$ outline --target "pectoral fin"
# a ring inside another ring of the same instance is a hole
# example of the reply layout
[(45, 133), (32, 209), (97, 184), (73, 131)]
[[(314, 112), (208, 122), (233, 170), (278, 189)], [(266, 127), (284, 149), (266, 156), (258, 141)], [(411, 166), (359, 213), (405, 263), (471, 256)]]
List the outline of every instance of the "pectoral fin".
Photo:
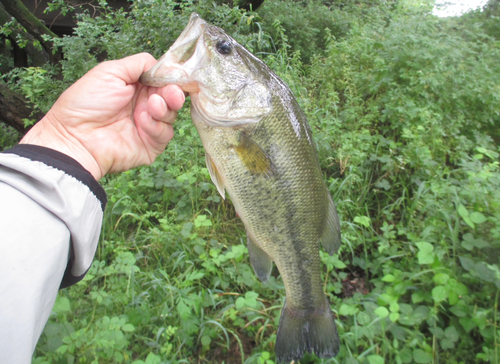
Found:
[(247, 232), (247, 246), (249, 253), (251, 263), (255, 273), (259, 279), (263, 282), (267, 282), (270, 276), (273, 267), (273, 263), (271, 259), (268, 254), (253, 242)]
[(205, 155), (206, 165), (210, 175), (212, 181), (216, 187), (223, 199), (225, 199), (225, 188), (219, 173), (216, 168), (209, 154), (207, 152)]
[(239, 145), (234, 146), (234, 149), (240, 159), (248, 170), (253, 174), (264, 175), (268, 177), (274, 176), (277, 173), (276, 168), (272, 162), (271, 158), (263, 151), (261, 147), (245, 134), (241, 132), (240, 137)]
[(332, 198), (328, 190), (327, 191), (328, 200), (327, 215), (327, 219), (324, 232), (320, 240), (325, 250), (331, 255), (337, 252), (340, 247), (341, 243), (340, 223), (336, 208)]

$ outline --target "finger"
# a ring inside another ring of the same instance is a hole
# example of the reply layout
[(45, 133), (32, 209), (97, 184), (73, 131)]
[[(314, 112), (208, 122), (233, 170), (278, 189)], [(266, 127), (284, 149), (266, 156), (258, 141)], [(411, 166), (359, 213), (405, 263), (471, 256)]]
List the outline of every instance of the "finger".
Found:
[(139, 134), (144, 143), (149, 151), (153, 150), (155, 157), (163, 151), (168, 143), (172, 138), (174, 133), (172, 125), (155, 119), (146, 111), (143, 111), (139, 116), (138, 120), (136, 120)]
[(169, 109), (177, 111), (181, 109), (185, 101), (185, 94), (179, 86), (175, 85), (168, 85), (157, 89), (157, 93), (163, 97), (167, 104)]
[(136, 97), (134, 110), (133, 113), (133, 119), (135, 123), (137, 128), (139, 128), (138, 122), (142, 116), (140, 115), (144, 112), (150, 113), (148, 111), (148, 105), (147, 107), (149, 97), (148, 92), (148, 87), (144, 87), (139, 90), (139, 91)]
[(151, 68), (157, 62), (155, 58), (151, 55), (147, 53), (140, 53), (118, 60), (105, 62), (101, 64), (104, 67), (110, 67), (108, 72), (112, 73), (117, 77), (123, 80), (127, 84), (131, 84), (137, 82), (142, 74)]
[(154, 119), (166, 122), (173, 123), (174, 121), (171, 116), (171, 111), (168, 107), (166, 102), (160, 95), (156, 94), (152, 94), (148, 99), (147, 103), (147, 107), (146, 109), (149, 113)]

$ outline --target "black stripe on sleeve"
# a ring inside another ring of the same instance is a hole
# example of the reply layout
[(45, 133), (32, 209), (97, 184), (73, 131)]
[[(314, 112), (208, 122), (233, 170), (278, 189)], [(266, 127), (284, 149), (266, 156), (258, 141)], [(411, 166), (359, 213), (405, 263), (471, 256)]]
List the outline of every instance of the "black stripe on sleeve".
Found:
[(100, 202), (102, 210), (104, 211), (107, 203), (107, 197), (105, 192), (101, 185), (97, 182), (90, 172), (89, 172), (78, 162), (74, 159), (58, 151), (48, 148), (36, 145), (26, 144), (18, 144), (12, 148), (1, 152), (4, 153), (15, 154), (33, 161), (37, 161), (62, 171), (75, 178), (88, 187)]

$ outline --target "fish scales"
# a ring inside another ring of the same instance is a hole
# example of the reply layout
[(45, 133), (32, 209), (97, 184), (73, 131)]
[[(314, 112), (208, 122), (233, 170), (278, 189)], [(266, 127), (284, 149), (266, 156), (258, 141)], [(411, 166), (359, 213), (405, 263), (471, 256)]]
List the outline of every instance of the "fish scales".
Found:
[(220, 29), (207, 23), (193, 13), (187, 27), (168, 51), (153, 68), (141, 77), (141, 83), (152, 86), (163, 86), (170, 83), (180, 85), (191, 97), (191, 115), (206, 152), (206, 161), (212, 180), (223, 197), (227, 192), (246, 228), (250, 260), (257, 276), (265, 282), (270, 276), (273, 260), (283, 279), (286, 295), (276, 339), (276, 354), (278, 363), (301, 359), (306, 351), (324, 358), (333, 357), (338, 353), (340, 343), (332, 312), (321, 281), (321, 262), (319, 254), (319, 240), (330, 254), (336, 252), (340, 244), (340, 224), (334, 204), (324, 182), (307, 120), (290, 90), (269, 68)]
[[(261, 246), (276, 264), (285, 282), (288, 303), (293, 307), (312, 307), (319, 302), (310, 303), (317, 296), (324, 305), (322, 286), (320, 279), (320, 261), (318, 250), (310, 247), (317, 244), (324, 229), (327, 198), (323, 180), (314, 150), (308, 147), (309, 153), (304, 153), (302, 143), (309, 143), (306, 136), (307, 130), (303, 122), (304, 118), (300, 116), (302, 138), (297, 139), (292, 123), (284, 123), (283, 119), (287, 120), (284, 104), (277, 99), (273, 104), (273, 114), (261, 120), (249, 136), (273, 159), (277, 171), (274, 176), (256, 175), (248, 172), (231, 146), (238, 142), (238, 137), (242, 130), (232, 130), (209, 127), (201, 121), (194, 120), (208, 154), (219, 156), (214, 162), (219, 172), (225, 176), (225, 186), (240, 217), (243, 221), (252, 240)], [(272, 138), (273, 135), (284, 135), (283, 139)]]

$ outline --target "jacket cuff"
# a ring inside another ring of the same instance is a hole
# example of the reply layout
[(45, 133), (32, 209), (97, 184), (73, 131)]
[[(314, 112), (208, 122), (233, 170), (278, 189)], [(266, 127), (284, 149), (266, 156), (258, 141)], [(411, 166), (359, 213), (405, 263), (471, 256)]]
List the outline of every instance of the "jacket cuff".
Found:
[(19, 144), (9, 149), (4, 151), (1, 153), (15, 154), (33, 161), (41, 162), (48, 166), (55, 168), (68, 174), (87, 186), (100, 202), (101, 204), (102, 211), (104, 211), (107, 203), (107, 197), (105, 192), (101, 185), (96, 181), (92, 174), (88, 171), (78, 162), (74, 159), (58, 151), (48, 148), (36, 145), (26, 144)]

